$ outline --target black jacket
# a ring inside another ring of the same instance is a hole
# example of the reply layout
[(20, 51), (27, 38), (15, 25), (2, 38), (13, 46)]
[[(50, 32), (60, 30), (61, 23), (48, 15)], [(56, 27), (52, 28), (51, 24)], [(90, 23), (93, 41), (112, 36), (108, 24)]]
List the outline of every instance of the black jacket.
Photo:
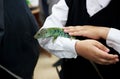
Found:
[(33, 37), (36, 32), (39, 29), (34, 17), (31, 13), (31, 12), (25, 1), (26, 0), (0, 0), (0, 66), (4, 67), (9, 70), (13, 73), (25, 79), (31, 79), (36, 63), (38, 59), (39, 53), (39, 45), (36, 39)]

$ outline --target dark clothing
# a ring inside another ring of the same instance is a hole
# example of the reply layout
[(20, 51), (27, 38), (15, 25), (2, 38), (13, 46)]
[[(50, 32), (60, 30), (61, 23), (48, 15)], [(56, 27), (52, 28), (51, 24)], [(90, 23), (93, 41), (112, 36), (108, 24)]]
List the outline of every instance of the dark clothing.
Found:
[[(12, 72), (13, 73), (23, 78), (24, 79), (32, 79), (33, 72), (37, 61), (38, 60), (39, 52), (39, 45), (37, 41), (37, 40), (34, 39), (34, 35), (38, 30), (39, 29), (34, 17), (31, 13), (31, 12), (25, 1), (26, 0), (0, 0), (0, 65), (1, 65)], [(4, 11), (4, 15), (3, 13)]]
[(13, 76), (4, 70), (5, 69), (0, 68), (0, 78), (3, 79), (20, 79)]
[[(111, 0), (111, 1), (108, 6), (103, 9), (91, 17), (89, 15), (87, 12), (86, 5), (86, 0), (66, 0), (66, 2), (69, 8), (69, 11), (68, 18), (66, 26), (84, 25), (89, 25), (102, 26), (111, 27), (115, 28), (120, 29), (120, 5), (118, 0)], [(98, 74), (92, 64), (87, 60), (82, 57), (78, 56), (77, 59), (65, 59), (63, 60), (62, 69), (61, 74), (62, 72), (62, 79), (93, 79), (102, 79)], [(119, 76), (120, 70), (120, 62), (117, 63), (112, 65), (100, 65), (96, 64), (96, 65), (99, 70), (101, 75), (102, 75), (103, 79), (120, 79), (120, 74)], [(116, 51), (111, 48), (109, 53), (118, 54)], [(106, 45), (106, 41), (102, 39), (98, 40), (105, 45)], [(87, 39), (88, 38), (79, 37), (75, 37), (81, 40)], [(119, 56), (120, 58), (120, 55)]]
[(3, 29), (4, 31), (4, 15), (3, 17), (4, 13), (3, 4), (3, 0), (0, 0), (0, 43), (1, 45), (1, 41), (4, 33)]

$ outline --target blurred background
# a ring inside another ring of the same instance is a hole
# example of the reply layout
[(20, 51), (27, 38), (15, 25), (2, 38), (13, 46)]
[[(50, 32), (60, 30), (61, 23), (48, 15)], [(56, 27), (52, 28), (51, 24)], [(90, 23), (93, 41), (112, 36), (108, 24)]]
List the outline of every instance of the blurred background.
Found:
[[(34, 72), (34, 76), (33, 79), (59, 79), (59, 75), (58, 74), (55, 66), (54, 65), (58, 60), (59, 62), (59, 59), (53, 55), (50, 54), (41, 48), (42, 50), (42, 51), (37, 64)], [(60, 70), (60, 66), (58, 66), (59, 71)]]

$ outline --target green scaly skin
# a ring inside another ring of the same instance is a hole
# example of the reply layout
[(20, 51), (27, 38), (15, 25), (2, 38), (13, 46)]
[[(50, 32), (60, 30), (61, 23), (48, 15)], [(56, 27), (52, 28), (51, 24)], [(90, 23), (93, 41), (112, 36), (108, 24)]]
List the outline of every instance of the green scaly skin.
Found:
[(42, 38), (54, 37), (53, 38), (53, 43), (57, 38), (58, 37), (61, 36), (59, 37), (71, 38), (75, 38), (71, 36), (67, 33), (66, 34), (62, 28), (55, 27), (51, 27), (53, 28), (44, 28), (37, 32), (34, 37), (37, 39)]

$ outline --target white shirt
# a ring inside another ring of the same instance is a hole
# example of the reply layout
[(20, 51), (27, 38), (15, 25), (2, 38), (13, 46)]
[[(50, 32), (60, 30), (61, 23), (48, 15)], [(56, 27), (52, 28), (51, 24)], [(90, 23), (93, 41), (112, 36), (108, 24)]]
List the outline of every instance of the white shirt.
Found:
[[(75, 44), (77, 40), (73, 40), (66, 38), (60, 37), (59, 36), (53, 44), (52, 39), (53, 38), (38, 39), (39, 42), (42, 47), (53, 54), (60, 58), (75, 58), (77, 57), (77, 53), (75, 49)], [(53, 6), (52, 11), (53, 12), (46, 20), (43, 26), (40, 30), (43, 28), (54, 27), (61, 27), (61, 28), (65, 26), (67, 20), (68, 12), (69, 9), (65, 2), (65, 0), (60, 0), (58, 3)], [(109, 4), (110, 0), (87, 0), (86, 2), (87, 12), (88, 12), (90, 16), (92, 16), (99, 11), (104, 8)], [(112, 28), (111, 29), (106, 40), (107, 40), (107, 45), (113, 48), (119, 52), (120, 54), (120, 30), (119, 30)]]

